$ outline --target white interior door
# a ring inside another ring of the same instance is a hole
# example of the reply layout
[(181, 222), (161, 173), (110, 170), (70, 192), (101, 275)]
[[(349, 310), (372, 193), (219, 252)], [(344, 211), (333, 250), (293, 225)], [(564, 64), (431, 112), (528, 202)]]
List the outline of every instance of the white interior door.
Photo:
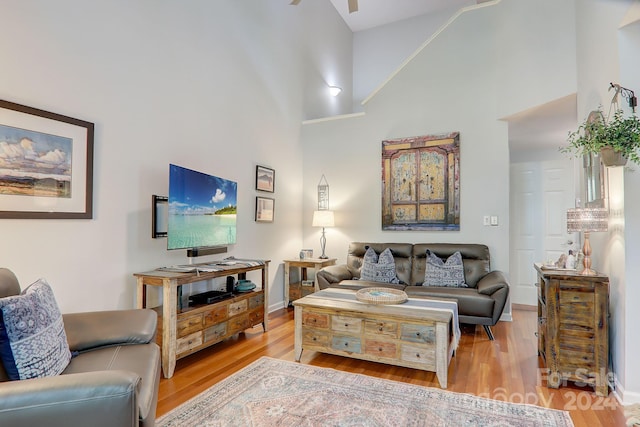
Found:
[(557, 260), (562, 253), (566, 253), (570, 248), (567, 242), (574, 237), (566, 232), (566, 211), (575, 205), (573, 162), (569, 160), (547, 160), (549, 161), (516, 163), (511, 165), (510, 188), (510, 236), (512, 252), (510, 259), (511, 301), (516, 304), (537, 305), (536, 274), (532, 264), (548, 260)]

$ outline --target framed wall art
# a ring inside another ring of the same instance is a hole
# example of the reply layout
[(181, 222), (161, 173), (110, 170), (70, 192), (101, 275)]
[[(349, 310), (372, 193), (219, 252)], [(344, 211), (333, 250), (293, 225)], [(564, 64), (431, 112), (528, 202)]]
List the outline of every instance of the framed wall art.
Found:
[(53, 219), (92, 219), (93, 156), (94, 130), (93, 123), (6, 101), (0, 99), (0, 208), (0, 218)]
[(272, 198), (260, 197), (256, 197), (256, 201), (255, 222), (273, 222), (274, 218), (274, 210), (275, 200)]
[(256, 168), (256, 190), (262, 191), (269, 192), (273, 193), (275, 186), (275, 170), (262, 166), (257, 165)]
[(435, 230), (456, 231), (460, 229), (460, 154), (459, 131), (445, 134), (430, 135), (382, 141), (382, 230)]

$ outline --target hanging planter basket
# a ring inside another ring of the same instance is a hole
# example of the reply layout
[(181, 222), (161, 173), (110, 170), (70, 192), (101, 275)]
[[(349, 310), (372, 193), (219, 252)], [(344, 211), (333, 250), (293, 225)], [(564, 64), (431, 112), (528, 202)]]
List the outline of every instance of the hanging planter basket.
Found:
[(616, 151), (611, 147), (603, 147), (600, 152), (602, 161), (605, 166), (610, 167), (614, 167), (625, 166), (627, 162), (627, 157), (621, 153)]

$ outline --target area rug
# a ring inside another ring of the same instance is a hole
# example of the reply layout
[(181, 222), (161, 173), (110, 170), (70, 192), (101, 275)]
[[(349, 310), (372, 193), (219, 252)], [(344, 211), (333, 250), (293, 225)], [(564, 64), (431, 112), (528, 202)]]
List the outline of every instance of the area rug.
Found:
[(567, 412), (523, 404), (514, 404), (399, 382), (270, 358), (263, 357), (156, 420), (157, 427), (181, 426), (287, 426), (356, 426), (360, 427), (415, 426), (568, 427), (574, 426)]

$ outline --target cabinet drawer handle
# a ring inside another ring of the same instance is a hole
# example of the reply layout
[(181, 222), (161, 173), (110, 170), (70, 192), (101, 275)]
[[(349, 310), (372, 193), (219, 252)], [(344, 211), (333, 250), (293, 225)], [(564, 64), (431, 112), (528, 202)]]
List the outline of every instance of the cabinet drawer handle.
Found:
[(381, 352), (384, 350), (380, 347), (378, 350)]
[(348, 343), (346, 341), (345, 343), (345, 347), (348, 347)]
[(383, 331), (383, 327), (379, 327), (379, 331), (382, 332)]
[(416, 355), (416, 358), (420, 358), (420, 354), (418, 352)]
[(418, 331), (416, 334), (417, 337), (420, 337), (421, 335)]

